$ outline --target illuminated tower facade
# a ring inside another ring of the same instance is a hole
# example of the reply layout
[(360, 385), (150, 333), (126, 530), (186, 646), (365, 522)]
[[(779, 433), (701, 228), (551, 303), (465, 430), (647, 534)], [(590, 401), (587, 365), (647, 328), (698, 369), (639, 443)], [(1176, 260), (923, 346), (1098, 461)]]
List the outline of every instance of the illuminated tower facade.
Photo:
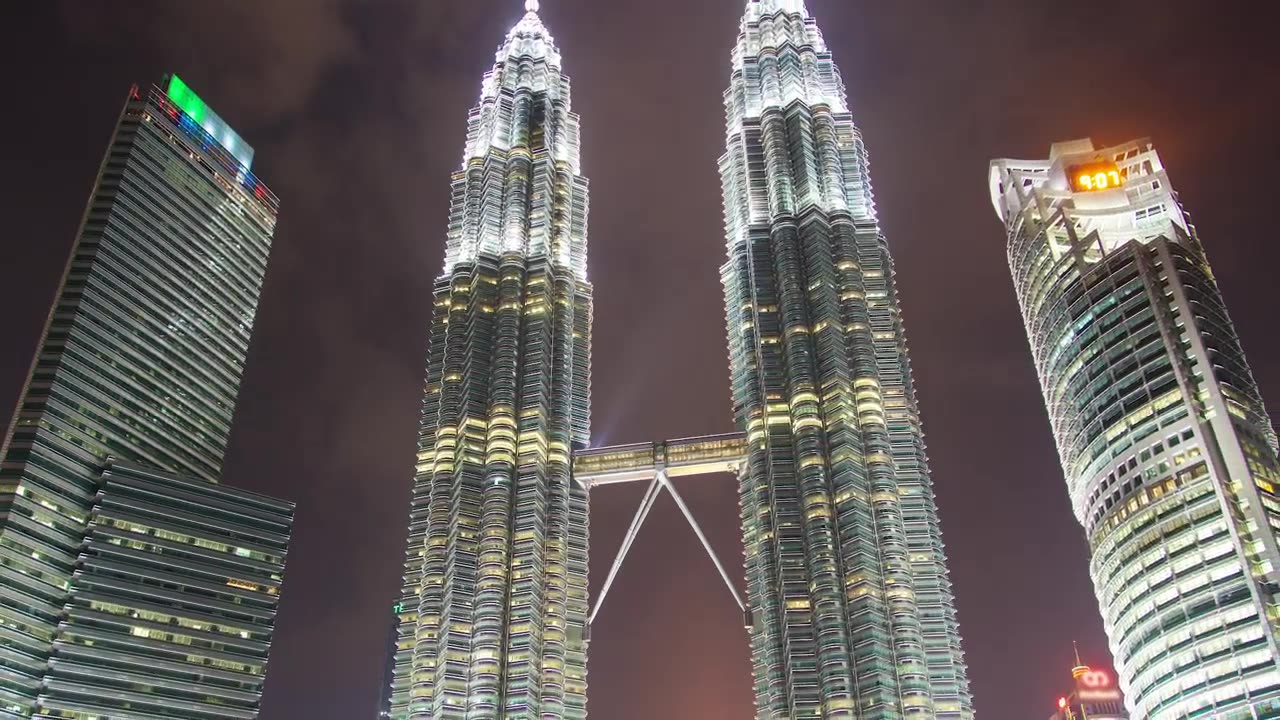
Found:
[(1277, 440), (1197, 235), (1180, 204), (1154, 146), (1146, 139), (1100, 149), (1087, 139), (1053, 145), (1047, 160), (994, 160), (989, 179), (992, 204), (1007, 230), (1008, 258), (1073, 507), (1091, 548), (1091, 574), (1128, 707), (1135, 718), (1259, 718), (1280, 715), (1280, 574)]
[(877, 224), (863, 139), (849, 111), (844, 86), (823, 37), (802, 0), (750, 0), (733, 54), (731, 83), (726, 95), (728, 151), (720, 160), (729, 258), (723, 269), (735, 415), (750, 445), (740, 482), (757, 718), (972, 718), (971, 701), (888, 248)]
[(217, 487), (277, 216), (278, 200), (250, 171), (254, 151), (176, 75), (159, 86), (135, 87), (127, 99), (104, 159), (21, 399), (0, 452), (0, 717), (169, 717), (181, 707), (188, 717), (256, 717), (293, 506)]
[(532, 0), (498, 51), (495, 66), (484, 78), (480, 101), (471, 114), (462, 168), (455, 174), (444, 270), (436, 285), (402, 597), (391, 717), (424, 720), (503, 718), (582, 718), (586, 714), (587, 492), (570, 481), (571, 451), (588, 446), (592, 289), (586, 278), (588, 185), (579, 167), (579, 118), (571, 112), (569, 79), (562, 73), (560, 55)]

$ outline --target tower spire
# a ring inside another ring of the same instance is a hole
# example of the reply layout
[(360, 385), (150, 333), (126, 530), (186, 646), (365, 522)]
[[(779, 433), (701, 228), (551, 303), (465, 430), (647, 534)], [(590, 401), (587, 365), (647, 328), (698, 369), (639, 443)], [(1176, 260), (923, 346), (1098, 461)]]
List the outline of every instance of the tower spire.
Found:
[(540, 0), (525, 0), (525, 6), (526, 12), (508, 34), (507, 41), (499, 51), (499, 58), (505, 57), (512, 48), (514, 41), (521, 37), (529, 39), (540, 38), (545, 42), (531, 46), (520, 44), (514, 46), (519, 53), (529, 52), (534, 55), (545, 57), (554, 65), (559, 66), (559, 57), (554, 47), (554, 41), (544, 25), (538, 13), (540, 6)]
[(748, 0), (746, 4), (747, 16), (752, 19), (772, 15), (781, 12), (798, 14), (806, 18), (810, 16), (804, 0)]
[(1091, 668), (1083, 664), (1080, 657), (1077, 641), (1073, 640), (1072, 642), (1075, 656), (1075, 665), (1072, 669), (1072, 676), (1077, 679), (1089, 672), (1090, 672)]

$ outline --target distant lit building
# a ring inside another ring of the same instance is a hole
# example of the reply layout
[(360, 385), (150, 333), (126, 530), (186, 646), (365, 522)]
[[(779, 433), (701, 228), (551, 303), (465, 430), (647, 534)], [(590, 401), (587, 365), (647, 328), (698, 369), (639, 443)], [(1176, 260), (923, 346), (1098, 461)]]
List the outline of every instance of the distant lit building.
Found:
[(1091, 573), (1121, 682), (1132, 714), (1139, 718), (1254, 718), (1280, 714), (1280, 569), (1277, 441), (1201, 244), (1150, 141), (1142, 140), (1100, 149), (1084, 140), (1055, 144), (1046, 160), (997, 160), (991, 164), (990, 191), (995, 211), (1007, 227), (1009, 261), (1074, 511), (1092, 548)]
[[(127, 98), (102, 164), (22, 398), (0, 448), (0, 718), (255, 717), (292, 507), (215, 485), (221, 470), (277, 215), (277, 199), (249, 170), (254, 151), (176, 75), (157, 86), (135, 87)], [(127, 514), (129, 527), (107, 526)]]
[(1129, 716), (1124, 706), (1123, 695), (1111, 675), (1105, 671), (1081, 665), (1077, 658), (1077, 665), (1072, 668), (1072, 685), (1069, 693), (1058, 698), (1056, 711), (1048, 720), (1128, 720)]

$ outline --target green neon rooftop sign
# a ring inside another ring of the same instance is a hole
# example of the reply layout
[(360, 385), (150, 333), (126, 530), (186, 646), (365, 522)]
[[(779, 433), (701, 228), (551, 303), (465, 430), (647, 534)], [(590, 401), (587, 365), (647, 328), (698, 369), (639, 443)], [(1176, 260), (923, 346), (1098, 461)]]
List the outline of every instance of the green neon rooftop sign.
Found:
[(175, 73), (169, 76), (166, 93), (174, 104), (204, 130), (248, 170), (252, 163), (254, 150), (224, 121)]
[(203, 125), (206, 118), (209, 113), (209, 109), (205, 102), (176, 74), (172, 74), (170, 78), (168, 87), (166, 91), (172, 101), (182, 110), (199, 124)]

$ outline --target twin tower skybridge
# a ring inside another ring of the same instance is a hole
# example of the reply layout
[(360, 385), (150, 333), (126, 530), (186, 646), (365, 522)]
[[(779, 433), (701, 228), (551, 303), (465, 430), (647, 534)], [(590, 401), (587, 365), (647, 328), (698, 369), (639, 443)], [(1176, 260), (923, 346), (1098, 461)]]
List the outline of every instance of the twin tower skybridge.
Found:
[(748, 444), (744, 433), (730, 433), (660, 442), (631, 444), (584, 450), (575, 454), (573, 462), (573, 479), (587, 490), (606, 485), (648, 481), (648, 486), (588, 618), (587, 633), (598, 614), (623, 563), (649, 513), (662, 491), (668, 492), (702, 544), (743, 615), (745, 628), (751, 629), (752, 621), (749, 609), (708, 539), (670, 478), (718, 473), (738, 474), (745, 466), (748, 453)]

